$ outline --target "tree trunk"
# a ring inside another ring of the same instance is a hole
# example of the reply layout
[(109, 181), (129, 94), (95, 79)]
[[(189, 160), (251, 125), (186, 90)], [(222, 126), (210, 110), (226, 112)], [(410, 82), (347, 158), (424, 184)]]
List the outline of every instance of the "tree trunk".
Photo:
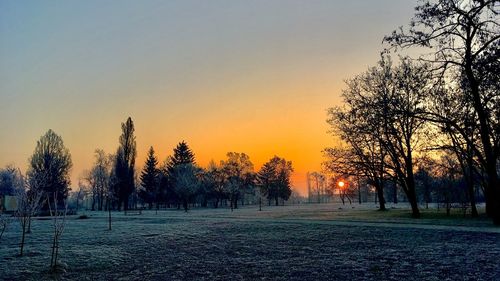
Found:
[(30, 234), (31, 232), (31, 220), (32, 222), (31, 215), (28, 219), (28, 228), (26, 232), (26, 233)]
[(412, 212), (412, 217), (415, 218), (420, 218), (420, 213), (417, 202), (415, 190), (415, 189), (414, 185), (413, 188), (409, 188), (408, 195), (408, 199), (411, 206)]
[(54, 270), (55, 266), (55, 262), (54, 260), (55, 256), (56, 242), (56, 235), (54, 234), (52, 247), (51, 256), (51, 262), (50, 264), (51, 270)]
[(472, 44), (470, 38), (467, 38), (466, 46), (467, 46), (465, 58), (465, 72), (470, 85), (470, 88), (473, 99), (473, 104), (475, 111), (476, 111), (480, 126), (480, 135), (486, 162), (485, 170), (487, 174), (486, 201), (486, 212), (488, 216), (492, 218), (495, 225), (500, 225), (500, 195), (498, 183), (498, 176), (496, 166), (496, 160), (490, 139), (490, 132), (488, 122), (488, 117), (482, 104), (479, 90), (479, 86), (474, 74), (472, 67), (472, 52), (471, 48)]
[(98, 200), (99, 200), (98, 209), (100, 211), (104, 210), (103, 209), (104, 199), (103, 201), (104, 196), (103, 193), (99, 193)]
[(22, 237), (20, 245), (20, 256), (23, 256), (23, 253), (25, 241), (26, 226), (26, 222), (25, 220), (22, 224)]
[(362, 203), (361, 196), (361, 187), (359, 183), (359, 181), (357, 182), (358, 188), (358, 201), (360, 205)]
[(420, 212), (418, 206), (416, 195), (415, 186), (415, 182), (413, 177), (413, 173), (412, 171), (410, 172), (409, 170), (409, 174), (406, 179), (408, 191), (408, 199), (411, 205), (412, 211), (412, 217), (415, 218), (420, 218)]
[(420, 218), (420, 213), (417, 202), (416, 203), (416, 199), (410, 202), (412, 210), (412, 217), (415, 218)]
[(377, 194), (379, 205), (379, 210), (381, 211), (385, 211), (386, 209), (385, 204), (385, 200), (384, 195), (383, 188), (381, 184), (382, 183), (377, 183), (375, 187)]
[(396, 204), (398, 203), (397, 185), (395, 183), (393, 186), (393, 203)]
[(79, 210), (79, 205), (80, 191), (77, 195), (76, 202), (76, 214), (78, 214)]
[(469, 174), (467, 178), (466, 176), (467, 185), (469, 200), (471, 207), (471, 216), (475, 218), (479, 216), (476, 205), (476, 201), (474, 188), (474, 184), (472, 178), (472, 168), (469, 168)]
[(58, 268), (57, 267), (58, 254), (59, 244), (59, 238), (60, 237), (56, 238), (56, 243), (55, 247), (56, 247), (55, 251), (54, 264), (54, 269)]
[(112, 220), (111, 215), (111, 209), (108, 203), (108, 230), (112, 231), (110, 230), (112, 230), (112, 226), (111, 224)]
[(123, 210), (126, 211), (127, 211), (129, 206), (128, 205), (128, 196), (125, 196), (123, 200)]

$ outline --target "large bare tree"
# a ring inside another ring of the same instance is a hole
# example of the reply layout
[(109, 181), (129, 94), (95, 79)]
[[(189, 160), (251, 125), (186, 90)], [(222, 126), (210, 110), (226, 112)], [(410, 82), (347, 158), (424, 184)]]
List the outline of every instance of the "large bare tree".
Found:
[[(486, 175), (486, 186), (485, 190), (487, 214), (492, 217), (495, 224), (500, 225), (500, 185), (497, 165), (500, 157), (500, 28), (499, 14), (500, 0), (440, 0), (434, 1), (424, 0), (416, 9), (416, 13), (408, 29), (401, 28), (385, 38), (392, 46), (406, 48), (410, 47), (431, 48), (429, 55), (423, 55), (421, 59), (432, 63), (438, 79), (444, 80), (447, 85), (455, 85), (461, 89), (458, 93), (471, 105), (474, 110), (478, 126), (480, 145), (473, 143), (476, 156)], [(460, 130), (465, 128), (437, 113), (433, 117), (435, 121), (441, 122)]]
[[(406, 58), (400, 58), (401, 62), (398, 66), (393, 66), (390, 58), (383, 56), (378, 65), (348, 81), (347, 86), (342, 95), (346, 107), (330, 110), (331, 118), (329, 122), (337, 133), (348, 145), (346, 152), (330, 150), (330, 160), (335, 159), (337, 167), (342, 167), (347, 175), (360, 168), (363, 174), (377, 189), (380, 199), (383, 199), (382, 190), (384, 175), (391, 176), (404, 191), (412, 208), (412, 217), (420, 217), (420, 212), (417, 204), (414, 174), (415, 152), (422, 144), (422, 131), (425, 127), (425, 121), (417, 117), (424, 109), (426, 97), (431, 90), (430, 81), (426, 65), (416, 65)], [(349, 156), (354, 156), (351, 163), (347, 162)], [(359, 176), (359, 171), (354, 174)]]

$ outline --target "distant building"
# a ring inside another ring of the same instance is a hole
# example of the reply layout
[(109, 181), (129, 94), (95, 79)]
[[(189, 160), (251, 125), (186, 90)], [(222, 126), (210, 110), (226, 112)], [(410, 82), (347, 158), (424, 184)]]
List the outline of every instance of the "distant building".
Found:
[(17, 210), (17, 200), (15, 196), (4, 195), (0, 195), (0, 211), (5, 212), (13, 212)]

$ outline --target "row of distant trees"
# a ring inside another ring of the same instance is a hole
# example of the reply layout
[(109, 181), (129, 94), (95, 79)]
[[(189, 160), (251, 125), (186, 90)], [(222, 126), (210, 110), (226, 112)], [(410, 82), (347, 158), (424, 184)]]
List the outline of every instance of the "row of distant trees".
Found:
[[(92, 210), (117, 209), (126, 209), (134, 206), (138, 201), (149, 208), (172, 207), (188, 209), (190, 205), (195, 204), (204, 207), (212, 206), (217, 209), (223, 202), (227, 202), (231, 209), (238, 208), (238, 202), (245, 203), (245, 196), (251, 196), (261, 201), (263, 197), (270, 205), (272, 201), (277, 205), (280, 200), (288, 200), (291, 194), (291, 188), (290, 177), (293, 170), (291, 162), (276, 156), (262, 166), (261, 171), (255, 172), (253, 164), (245, 153), (228, 152), (226, 160), (222, 160), (219, 164), (211, 161), (205, 169), (196, 164), (194, 154), (186, 142), (182, 141), (173, 149), (173, 154), (160, 164), (155, 154), (154, 147), (150, 147), (144, 166), (140, 174), (136, 173), (134, 165), (136, 148), (133, 123), (130, 118), (122, 126), (122, 134), (120, 138), (120, 145), (116, 155), (107, 155), (103, 150), (96, 150), (94, 166), (88, 171), (83, 179), (90, 192), (92, 200), (91, 206)], [(132, 200), (133, 195), (137, 195), (137, 200)]]
[[(281, 201), (288, 200), (292, 193), (290, 177), (293, 170), (291, 162), (277, 156), (273, 157), (256, 172), (249, 156), (244, 153), (229, 152), (226, 159), (217, 164), (212, 160), (205, 169), (195, 163), (195, 155), (185, 141), (180, 142), (163, 164), (159, 165), (154, 149), (150, 148), (142, 172), (138, 172), (135, 167), (136, 151), (135, 130), (133, 121), (130, 117), (122, 125), (122, 133), (119, 139), (119, 146), (115, 154), (107, 154), (98, 148), (95, 152), (95, 161), (91, 169), (85, 173), (79, 184), (79, 189), (74, 191), (77, 207), (84, 195), (90, 196), (92, 210), (126, 210), (130, 208), (136, 208), (138, 204), (151, 208), (168, 207), (184, 208), (187, 212), (190, 205), (195, 204), (204, 207), (212, 206), (216, 208), (223, 204), (229, 205), (231, 209), (238, 208), (238, 202), (245, 203), (245, 196), (250, 196), (261, 204), (263, 200), (277, 205)], [(72, 165), (71, 157), (60, 136), (50, 130), (41, 137), (30, 160), (30, 164), (25, 177), (17, 168), (10, 166), (0, 170), (0, 195), (14, 195), (20, 190), (30, 193), (42, 193), (43, 202), (42, 211), (55, 204), (63, 206), (70, 190), (70, 173)]]
[[(328, 122), (331, 126), (333, 134), (342, 140), (342, 145), (324, 150), (328, 160), (325, 165), (328, 170), (338, 175), (361, 178), (376, 189), (381, 209), (385, 209), (384, 187), (390, 182), (403, 191), (411, 205), (413, 217), (419, 217), (418, 190), (428, 199), (431, 193), (430, 187), (440, 185), (448, 197), (465, 198), (470, 204), (473, 216), (477, 216), (476, 197), (478, 188), (486, 200), (486, 214), (492, 218), (495, 224), (500, 225), (500, 50), (500, 25), (498, 15), (498, 0), (482, 1), (440, 0), (436, 1), (423, 1), (417, 10), (408, 30), (401, 28), (383, 39), (392, 47), (383, 53), (377, 65), (347, 81), (342, 95), (344, 104), (330, 109)], [(398, 64), (393, 62), (387, 52), (410, 47), (429, 48), (430, 52), (415, 59), (400, 56)]]

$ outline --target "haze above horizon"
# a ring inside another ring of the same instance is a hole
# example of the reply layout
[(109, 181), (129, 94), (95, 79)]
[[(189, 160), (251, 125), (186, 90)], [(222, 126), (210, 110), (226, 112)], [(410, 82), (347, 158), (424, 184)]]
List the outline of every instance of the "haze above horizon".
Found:
[(413, 14), (414, 1), (382, 0), (378, 1), (88, 1), (0, 1), (0, 167), (12, 163), (25, 171), (38, 139), (50, 128), (61, 135), (73, 158), (72, 186), (76, 186), (83, 170), (91, 167), (95, 148), (101, 148), (110, 153), (117, 151), (121, 123), (130, 115), (135, 123), (138, 153), (137, 165), (142, 168), (149, 146), (154, 147), (161, 161), (167, 157), (178, 142), (185, 140), (193, 150), (200, 165), (205, 166), (211, 160), (220, 161), (230, 151), (247, 153), (257, 168), (275, 155), (291, 160), (295, 169), (293, 185), (305, 193), (305, 173), (321, 169), (322, 149), (333, 144), (326, 122), (326, 108), (339, 104), (344, 80), (375, 64), (383, 47), (382, 37), (401, 25), (406, 24)]

